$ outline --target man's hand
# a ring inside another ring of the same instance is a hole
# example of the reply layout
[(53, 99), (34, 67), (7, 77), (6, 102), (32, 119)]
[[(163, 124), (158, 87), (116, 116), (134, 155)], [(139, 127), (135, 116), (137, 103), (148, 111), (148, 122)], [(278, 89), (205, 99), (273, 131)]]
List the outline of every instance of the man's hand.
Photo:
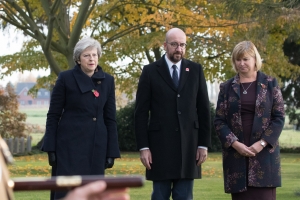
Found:
[(232, 147), (238, 151), (238, 153), (242, 155), (243, 156), (248, 157), (252, 157), (256, 155), (256, 153), (251, 149), (244, 144), (240, 142), (236, 141), (232, 143)]
[(140, 150), (140, 159), (143, 165), (149, 170), (151, 169), (152, 159), (151, 151), (148, 149), (143, 149), (145, 150)]
[(207, 158), (208, 154), (207, 150), (202, 148), (198, 148), (197, 150), (196, 157), (197, 166), (199, 166), (205, 162)]
[(50, 166), (55, 167), (56, 165), (56, 153), (54, 152), (47, 152), (48, 154), (48, 161)]

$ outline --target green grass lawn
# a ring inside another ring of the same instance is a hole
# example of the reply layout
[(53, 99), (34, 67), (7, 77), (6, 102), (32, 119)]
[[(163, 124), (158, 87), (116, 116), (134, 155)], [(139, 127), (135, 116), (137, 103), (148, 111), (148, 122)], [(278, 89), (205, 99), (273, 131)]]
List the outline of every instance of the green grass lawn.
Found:
[[(199, 180), (195, 180), (194, 191), (194, 199), (209, 200), (230, 199), (230, 195), (224, 193), (223, 184), (221, 153), (209, 153), (209, 158), (203, 166), (203, 178)], [(283, 187), (277, 189), (277, 200), (295, 200), (300, 198), (300, 196), (296, 196), (295, 192), (300, 190), (300, 154), (281, 153), (282, 169), (282, 181)], [(35, 176), (50, 176), (50, 167), (48, 166), (46, 153), (36, 154), (37, 155), (16, 157), (16, 161), (14, 166), (10, 166), (9, 169), (12, 177)], [(114, 175), (135, 174), (140, 174), (144, 175), (144, 168), (140, 162), (138, 153), (124, 153), (123, 151), (121, 159), (117, 159), (113, 168), (106, 171), (106, 174)], [(144, 186), (141, 188), (130, 188), (130, 194), (132, 200), (150, 199), (150, 195), (152, 190), (152, 182), (146, 181)], [(15, 192), (16, 200), (26, 200), (49, 199), (49, 191), (23, 192)]]
[(41, 126), (45, 126), (46, 124), (46, 116), (48, 111), (48, 107), (44, 107), (40, 108), (20, 108), (19, 112), (24, 113), (27, 115), (26, 122), (32, 124), (36, 124)]
[[(194, 191), (194, 199), (208, 200), (231, 199), (229, 195), (224, 193), (223, 184), (222, 168), (221, 153), (209, 153), (209, 158), (203, 166), (203, 179), (199, 180), (195, 180)], [(277, 189), (277, 200), (293, 200), (300, 199), (300, 196), (295, 195), (296, 192), (300, 193), (300, 154), (295, 154), (281, 153), (282, 169), (282, 183), (283, 187)], [(27, 176), (31, 177), (38, 176), (50, 176), (50, 168), (47, 162), (47, 153), (36, 154), (36, 155), (16, 157), (16, 161), (15, 165), (9, 167), (10, 171), (12, 177), (20, 177)], [(107, 170), (106, 174), (114, 175), (133, 174), (140, 174), (144, 175), (144, 168), (140, 162), (138, 153), (122, 153), (122, 159), (116, 160), (115, 165), (112, 169)], [(32, 124), (36, 124), (44, 127), (46, 123), (46, 116), (48, 108), (31, 108), (29, 109), (21, 109), (20, 111), (27, 114), (27, 118), (26, 122)], [(283, 131), (279, 139), (281, 147), (300, 147), (300, 131), (288, 130), (283, 130)], [(152, 188), (152, 182), (146, 180), (144, 188), (131, 188), (130, 193), (132, 200), (150, 199), (150, 196)], [(16, 200), (30, 200), (49, 199), (49, 191), (38, 191), (34, 192), (15, 192)], [(32, 145), (34, 146), (42, 138), (44, 133), (32, 133), (31, 135), (33, 138)]]

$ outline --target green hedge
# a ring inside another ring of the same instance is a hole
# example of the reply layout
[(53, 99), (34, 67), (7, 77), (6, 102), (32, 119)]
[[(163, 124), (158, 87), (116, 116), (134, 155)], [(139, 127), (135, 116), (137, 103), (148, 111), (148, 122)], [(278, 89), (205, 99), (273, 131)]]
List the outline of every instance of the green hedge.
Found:
[(137, 150), (134, 130), (134, 114), (135, 102), (132, 102), (117, 111), (116, 116), (117, 125), (118, 133), (119, 147), (121, 151), (135, 151)]
[(281, 153), (300, 153), (300, 147), (288, 147), (290, 148), (285, 147), (281, 147), (280, 150)]

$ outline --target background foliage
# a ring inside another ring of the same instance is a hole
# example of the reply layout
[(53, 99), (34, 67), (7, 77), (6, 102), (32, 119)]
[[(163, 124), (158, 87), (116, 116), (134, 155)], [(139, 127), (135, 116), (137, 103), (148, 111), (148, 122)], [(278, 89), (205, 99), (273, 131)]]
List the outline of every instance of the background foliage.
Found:
[[(30, 0), (9, 0), (0, 2), (0, 24), (2, 29), (10, 28), (12, 27), (22, 31), (28, 38), (21, 51), (14, 54), (0, 57), (0, 63), (2, 70), (2, 76), (8, 75), (15, 71), (51, 68), (52, 74), (47, 77), (40, 77), (36, 87), (48, 87), (55, 82), (58, 73), (64, 70), (72, 68), (74, 64), (72, 57), (73, 48), (79, 39), (86, 36), (91, 36), (100, 41), (103, 47), (103, 54), (99, 64), (109, 73), (113, 74), (116, 78), (116, 83), (120, 90), (126, 92), (131, 98), (136, 89), (137, 81), (143, 66), (156, 60), (164, 53), (162, 46), (166, 31), (173, 27), (183, 28), (188, 37), (188, 45), (186, 57), (196, 62), (203, 63), (206, 80), (224, 80), (233, 76), (229, 59), (232, 50), (235, 44), (243, 40), (252, 40), (256, 45), (264, 60), (264, 66), (263, 71), (276, 77), (295, 78), (299, 76), (300, 69), (289, 62), (282, 49), (282, 45), (288, 37), (299, 44), (300, 14), (300, 5), (299, 0), (254, 0), (250, 1), (230, 0), (210, 0), (202, 1), (192, 0), (188, 1), (184, 0), (167, 1), (157, 0), (105, 0), (101, 1), (93, 0), (80, 1), (76, 0), (63, 1), (59, 0)], [(36, 88), (31, 91), (36, 93)]]
[(19, 104), (17, 98), (17, 96), (12, 85), (11, 84), (7, 84), (7, 85), (4, 89), (0, 87), (0, 133), (2, 138), (27, 136), (26, 127), (25, 120), (26, 122), (26, 114), (22, 113), (19, 112), (18, 107), (19, 109)]
[(83, 37), (90, 36), (101, 42), (103, 49), (103, 55), (100, 59), (100, 64), (105, 71), (115, 76), (117, 88), (122, 92), (126, 92), (129, 97), (133, 98), (139, 76), (144, 65), (159, 59), (164, 52), (162, 47), (166, 31), (173, 27), (179, 27), (187, 33), (187, 47), (186, 58), (190, 59), (203, 65), (206, 79), (213, 81), (222, 81), (233, 76), (229, 59), (233, 48), (237, 43), (243, 40), (251, 40), (257, 47), (263, 59), (263, 66), (262, 71), (277, 78), (282, 85), (288, 113), (291, 123), (300, 125), (299, 115), (298, 90), (300, 70), (297, 60), (300, 56), (298, 46), (300, 42), (300, 0), (253, 0), (249, 1), (231, 0), (208, 0), (202, 1), (192, 0), (188, 1), (184, 0), (165, 1), (161, 0), (83, 0), (6, 0), (0, 2), (0, 26), (3, 30), (10, 28), (21, 30), (27, 39), (24, 43), (22, 50), (11, 55), (0, 56), (1, 73), (0, 78), (16, 71), (51, 68), (51, 75), (38, 78), (36, 86), (31, 92), (36, 92), (39, 87), (49, 88), (55, 83), (58, 73), (74, 66), (72, 55), (73, 49), (78, 40)]
[[(298, 110), (300, 107), (300, 76), (298, 75), (291, 79), (290, 78), (282, 77), (283, 84), (282, 91), (283, 97), (285, 101), (286, 107), (286, 112), (289, 119), (289, 123), (294, 125), (296, 130), (299, 130), (300, 126), (300, 113)], [(289, 57), (289, 62), (296, 66), (300, 69), (300, 42), (298, 43), (292, 38), (287, 38), (284, 43), (283, 48), (284, 54)]]
[(216, 133), (214, 126), (215, 110), (215, 105), (211, 103), (210, 103), (211, 119), (211, 147), (209, 149), (210, 152), (221, 152), (222, 148), (221, 143)]
[(124, 107), (119, 109), (117, 112), (116, 118), (117, 124), (118, 133), (119, 147), (121, 151), (137, 151), (136, 144), (134, 129), (134, 114), (135, 102), (130, 103)]

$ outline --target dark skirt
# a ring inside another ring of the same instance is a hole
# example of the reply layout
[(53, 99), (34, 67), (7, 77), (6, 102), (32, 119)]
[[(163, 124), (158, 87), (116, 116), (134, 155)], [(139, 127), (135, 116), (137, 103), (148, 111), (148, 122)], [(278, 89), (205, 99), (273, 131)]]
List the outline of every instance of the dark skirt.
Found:
[(232, 200), (276, 200), (276, 188), (272, 187), (247, 187), (247, 191), (239, 193), (233, 193), (231, 194), (232, 198)]

